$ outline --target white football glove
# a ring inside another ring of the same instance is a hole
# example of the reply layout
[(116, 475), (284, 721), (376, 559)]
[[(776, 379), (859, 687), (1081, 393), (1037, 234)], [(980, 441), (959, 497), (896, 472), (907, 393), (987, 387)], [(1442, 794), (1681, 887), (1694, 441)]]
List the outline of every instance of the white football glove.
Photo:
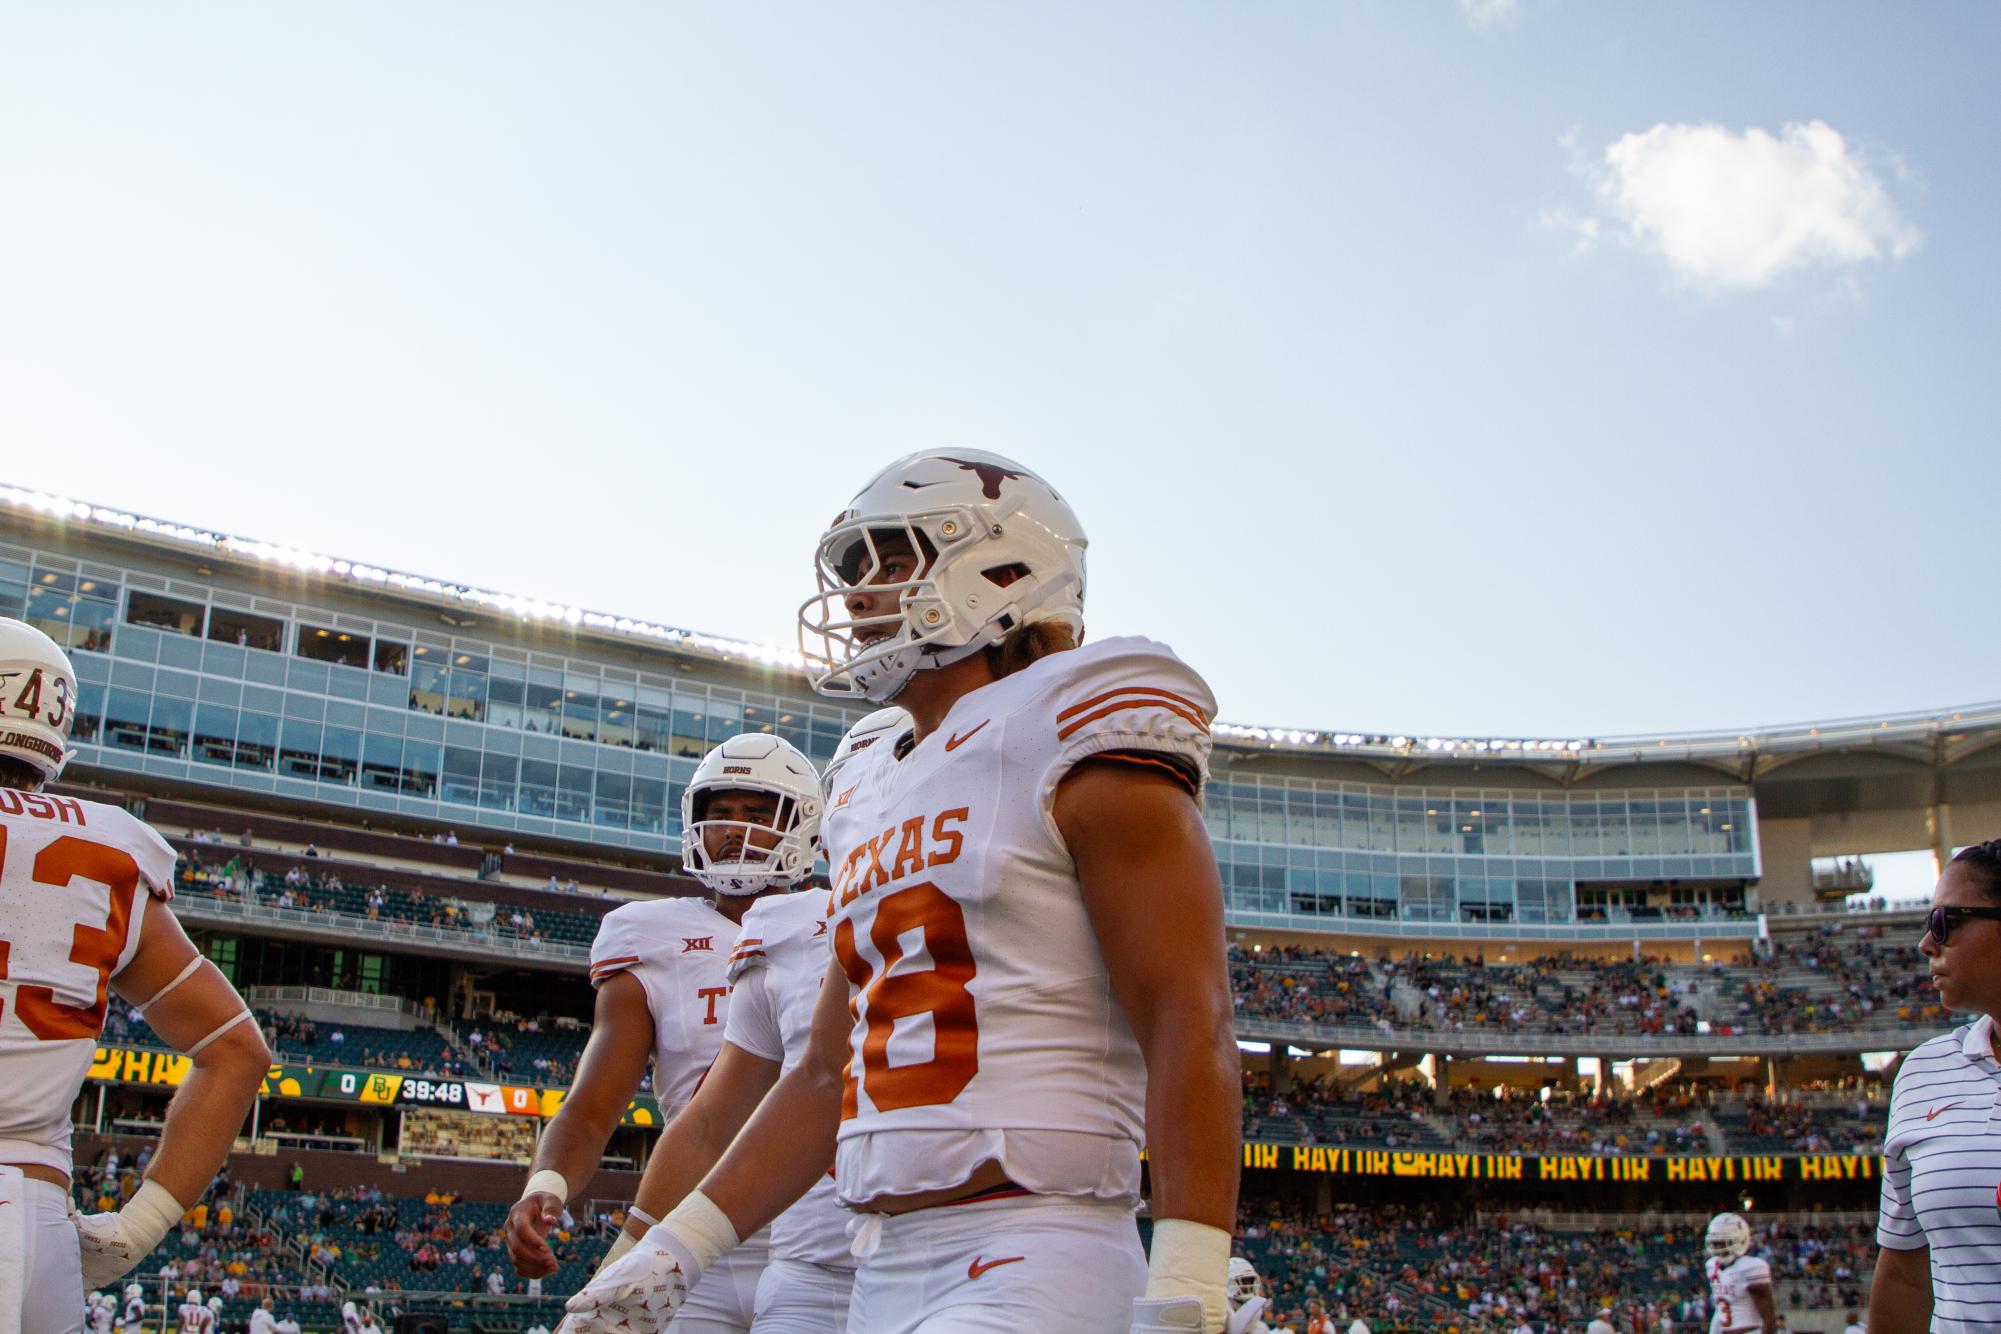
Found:
[(1260, 1296), (1247, 1299), (1233, 1310), (1225, 1326), (1225, 1334), (1248, 1334), (1257, 1327), (1259, 1319), (1270, 1303), (1268, 1298)]
[(595, 1277), (566, 1303), (565, 1334), (658, 1334), (674, 1316), (702, 1271), (694, 1255), (669, 1228), (656, 1227), (619, 1259), (601, 1268)]
[(123, 1278), (179, 1223), (185, 1211), (165, 1188), (148, 1179), (120, 1211), (84, 1215), (73, 1211), (70, 1218), (79, 1236), (83, 1283), (86, 1289), (108, 1287)]

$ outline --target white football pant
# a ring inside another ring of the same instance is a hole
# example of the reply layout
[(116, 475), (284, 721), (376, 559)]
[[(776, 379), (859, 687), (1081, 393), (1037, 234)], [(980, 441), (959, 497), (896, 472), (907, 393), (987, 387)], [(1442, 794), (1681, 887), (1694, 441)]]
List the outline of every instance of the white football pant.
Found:
[(1126, 1204), (1073, 1197), (1029, 1195), (930, 1208), (899, 1216), (864, 1218), (858, 1228), (861, 1257), (848, 1327), (871, 1334), (1102, 1334), (1129, 1327), (1132, 1301), (1146, 1289), (1147, 1267), (1132, 1211)]
[(721, 1257), (716, 1264), (705, 1271), (667, 1327), (671, 1334), (750, 1334), (760, 1277), (769, 1259), (767, 1234), (760, 1234)]
[(26, 1177), (18, 1168), (0, 1166), (0, 1334), (79, 1334), (84, 1325), (82, 1276), (78, 1234), (68, 1218), (68, 1196), (60, 1186)]
[(766, 1267), (757, 1288), (753, 1334), (846, 1334), (854, 1277), (854, 1270), (773, 1258)]

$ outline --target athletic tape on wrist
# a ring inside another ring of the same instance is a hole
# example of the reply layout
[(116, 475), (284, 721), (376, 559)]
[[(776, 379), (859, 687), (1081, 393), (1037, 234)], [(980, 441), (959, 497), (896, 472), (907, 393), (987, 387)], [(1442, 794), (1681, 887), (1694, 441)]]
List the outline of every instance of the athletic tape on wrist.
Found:
[(142, 1256), (150, 1252), (181, 1220), (187, 1210), (168, 1190), (149, 1177), (141, 1185), (132, 1198), (118, 1213), (127, 1236), (134, 1245), (136, 1253)]
[(714, 1265), (719, 1258), (736, 1247), (741, 1240), (731, 1222), (718, 1206), (700, 1191), (691, 1191), (657, 1226), (671, 1231), (692, 1253), (699, 1266), (705, 1270)]
[(529, 1177), (522, 1193), (522, 1198), (539, 1193), (550, 1193), (566, 1204), (570, 1194), (570, 1188), (565, 1178), (559, 1173), (553, 1170), (544, 1168), (536, 1171)]
[(1231, 1234), (1223, 1229), (1182, 1219), (1162, 1219), (1155, 1222), (1150, 1250), (1145, 1298), (1156, 1299), (1190, 1296), (1201, 1299), (1210, 1323), (1228, 1315), (1226, 1292)]
[(630, 1233), (621, 1230), (615, 1240), (602, 1259), (596, 1271), (601, 1274), (635, 1246), (639, 1240)]

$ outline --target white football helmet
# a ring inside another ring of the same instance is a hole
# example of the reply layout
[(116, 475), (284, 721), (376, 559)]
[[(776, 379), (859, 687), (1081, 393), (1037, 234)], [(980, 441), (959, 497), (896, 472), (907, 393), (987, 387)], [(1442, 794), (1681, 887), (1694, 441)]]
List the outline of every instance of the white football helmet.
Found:
[(203, 1299), (200, 1290), (196, 1288), (190, 1288), (183, 1298), (184, 1304), (198, 1306), (203, 1304)]
[[(821, 591), (800, 608), (800, 648), (814, 671), (813, 686), (823, 694), (865, 697), (880, 703), (894, 699), (916, 670), (956, 663), (1030, 623), (1061, 622), (1082, 637), (1086, 536), (1072, 508), (1042, 478), (1001, 456), (975, 450), (941, 450), (910, 455), (884, 468), (863, 487), (820, 540), (815, 562)], [(907, 578), (883, 580), (884, 544), (915, 554), (918, 564)], [(896, 605), (890, 610), (857, 617), (848, 600), (862, 593)]]
[(91, 1291), (87, 1296), (87, 1305), (94, 1308), (104, 1303), (106, 1299), (105, 1294), (101, 1291)]
[(824, 771), (822, 783), (826, 805), (822, 808), (829, 811), (837, 794), (836, 781), (839, 774), (858, 754), (879, 742), (890, 745), (899, 734), (911, 728), (913, 720), (907, 710), (893, 705), (871, 713), (854, 724), (840, 740)]
[(1241, 1256), (1232, 1256), (1229, 1261), (1227, 1273), (1227, 1295), (1232, 1304), (1238, 1304), (1261, 1295), (1261, 1281), (1255, 1269), (1247, 1259)]
[(67, 655), (49, 636), (22, 621), (0, 617), (0, 753), (30, 765), (47, 781), (53, 781), (74, 753), (68, 744), (77, 697), (77, 679)]
[[(685, 871), (714, 892), (737, 895), (754, 894), (771, 888), (797, 885), (813, 874), (822, 808), (821, 782), (810, 760), (784, 739), (768, 733), (745, 733), (726, 740), (704, 756), (682, 796), (682, 858)], [(778, 799), (772, 825), (766, 826), (747, 821), (705, 819), (708, 795), (722, 790), (743, 790), (769, 794)], [(703, 835), (710, 827), (726, 827), (742, 834), (741, 850), (735, 860), (711, 862)], [(768, 831), (776, 836), (776, 844), (767, 850), (753, 845), (752, 833)]]
[(220, 1314), (224, 1305), (224, 1300), (219, 1296), (209, 1298), (207, 1306), (210, 1311)]
[(1751, 1248), (1752, 1234), (1750, 1226), (1743, 1217), (1735, 1213), (1726, 1212), (1716, 1215), (1708, 1225), (1705, 1241), (1705, 1250), (1708, 1255), (1727, 1264), (1746, 1254)]
[(140, 1284), (136, 1283), (129, 1283), (124, 1290), (124, 1296), (127, 1300), (143, 1296), (143, 1290)]

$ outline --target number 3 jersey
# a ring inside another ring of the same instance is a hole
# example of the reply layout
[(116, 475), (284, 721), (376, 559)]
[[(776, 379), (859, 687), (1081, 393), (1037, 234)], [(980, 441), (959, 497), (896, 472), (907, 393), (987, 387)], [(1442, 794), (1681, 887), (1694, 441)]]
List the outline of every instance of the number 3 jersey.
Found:
[(1116, 638), (1053, 654), (959, 699), (934, 733), (912, 748), (907, 735), (865, 751), (843, 771), (821, 826), (832, 876), (831, 945), (849, 981), (853, 1027), (836, 1166), (838, 1193), (847, 1204), (958, 1185), (987, 1161), (999, 1161), (1013, 1182), (1038, 1193), (1130, 1200), (1139, 1194), (1146, 1077), (1138, 1042), (1117, 1002), (1053, 809), (1058, 785), (1080, 762), (1115, 761), (1180, 780), (1199, 798), (1207, 778), (1213, 698), (1205, 683), (1165, 647), (1140, 638)]
[(170, 899), (176, 854), (155, 831), (120, 808), (76, 799), (0, 789), (0, 1089), (0, 1162), (34, 1163), (68, 1173), (71, 1169), (70, 1109), (90, 1068), (109, 1002), (108, 984), (137, 954), (149, 898)]
[(1772, 1284), (1770, 1265), (1763, 1257), (1744, 1255), (1725, 1265), (1713, 1256), (1705, 1261), (1705, 1269), (1712, 1293), (1711, 1334), (1735, 1334), (1762, 1329), (1762, 1317), (1750, 1293), (1752, 1286)]

